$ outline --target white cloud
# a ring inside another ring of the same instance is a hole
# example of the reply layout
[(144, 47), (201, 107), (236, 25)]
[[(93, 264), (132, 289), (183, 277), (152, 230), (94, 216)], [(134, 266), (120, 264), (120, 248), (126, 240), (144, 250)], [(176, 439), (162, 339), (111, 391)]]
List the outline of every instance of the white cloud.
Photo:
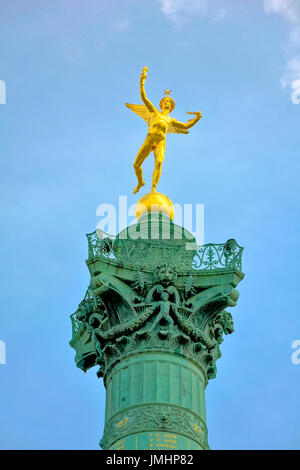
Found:
[(161, 10), (165, 15), (169, 19), (177, 23), (177, 22), (181, 21), (186, 14), (201, 13), (205, 12), (207, 7), (207, 0), (158, 0), (161, 6)]
[(289, 86), (291, 87), (291, 99), (294, 104), (300, 104), (300, 55), (290, 60), (287, 65), (287, 69), (281, 80), (281, 82), (284, 87)]
[(294, 81), (298, 79), (300, 79), (300, 56), (292, 58), (288, 63), (286, 72), (283, 76), (281, 80), (282, 85), (285, 87), (289, 85)]
[(194, 16), (209, 14), (210, 19), (216, 22), (223, 20), (228, 10), (228, 5), (224, 6), (224, 0), (156, 0), (159, 4), (162, 12), (168, 20), (171, 20), (174, 24), (179, 25), (183, 24)]
[(300, 0), (264, 0), (264, 8), (266, 13), (276, 13), (280, 14), (288, 21), (296, 24), (300, 24)]
[(280, 14), (290, 27), (289, 36), (289, 45), (288, 49), (290, 58), (287, 64), (286, 71), (282, 77), (281, 82), (284, 87), (291, 86), (291, 98), (293, 103), (298, 104), (300, 73), (300, 57), (299, 53), (300, 41), (300, 0), (264, 0), (264, 9), (267, 14)]
[(292, 45), (300, 46), (300, 0), (264, 0), (264, 8), (266, 13), (269, 14), (276, 13), (282, 16), (286, 20), (290, 27), (289, 40)]

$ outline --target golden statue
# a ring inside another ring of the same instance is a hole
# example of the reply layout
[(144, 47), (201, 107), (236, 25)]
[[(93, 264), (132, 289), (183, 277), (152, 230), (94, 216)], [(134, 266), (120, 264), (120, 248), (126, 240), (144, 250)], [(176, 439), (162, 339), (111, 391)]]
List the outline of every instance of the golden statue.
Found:
[(164, 92), (166, 96), (161, 99), (160, 104), (161, 112), (156, 108), (146, 96), (144, 85), (147, 76), (148, 68), (144, 66), (140, 79), (140, 94), (144, 105), (135, 105), (126, 103), (126, 106), (145, 120), (148, 126), (148, 133), (145, 140), (138, 153), (134, 162), (134, 168), (138, 183), (133, 192), (136, 194), (145, 183), (143, 179), (143, 174), (142, 165), (144, 161), (153, 150), (155, 159), (155, 166), (153, 174), (151, 193), (156, 193), (156, 188), (160, 178), (162, 164), (165, 154), (166, 133), (179, 133), (188, 134), (188, 129), (194, 126), (202, 117), (201, 112), (188, 112), (185, 114), (195, 115), (195, 118), (191, 119), (186, 123), (180, 122), (170, 117), (169, 115), (175, 107), (175, 103), (170, 94), (170, 89)]

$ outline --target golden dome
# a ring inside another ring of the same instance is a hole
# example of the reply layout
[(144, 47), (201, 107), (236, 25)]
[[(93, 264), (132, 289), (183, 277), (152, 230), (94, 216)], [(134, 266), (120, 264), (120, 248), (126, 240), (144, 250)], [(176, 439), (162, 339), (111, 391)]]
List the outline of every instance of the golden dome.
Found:
[(152, 192), (154, 193), (149, 193), (143, 196), (138, 202), (136, 208), (136, 219), (139, 219), (143, 215), (147, 213), (154, 212), (164, 213), (169, 216), (173, 222), (174, 216), (174, 207), (172, 202), (166, 195), (156, 192)]

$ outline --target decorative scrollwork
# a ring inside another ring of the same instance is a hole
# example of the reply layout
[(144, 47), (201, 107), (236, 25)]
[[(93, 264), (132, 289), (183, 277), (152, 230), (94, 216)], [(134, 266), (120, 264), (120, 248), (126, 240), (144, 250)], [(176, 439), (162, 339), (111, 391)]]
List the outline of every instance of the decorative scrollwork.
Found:
[(229, 239), (226, 243), (222, 244), (213, 244), (211, 243), (204, 245), (198, 249), (193, 261), (192, 265), (194, 269), (199, 270), (209, 270), (229, 268), (235, 268), (242, 271), (242, 257), (243, 247), (240, 247), (234, 239)]
[[(147, 263), (146, 249), (148, 245), (147, 240), (139, 241), (139, 243), (129, 243), (124, 240), (114, 240), (114, 237), (103, 232), (95, 232), (87, 234), (88, 242), (88, 257), (90, 260), (97, 256), (107, 259), (115, 259), (122, 262), (130, 260), (130, 264), (137, 265), (141, 265), (141, 259), (144, 267)], [(207, 271), (228, 268), (242, 270), (242, 259), (243, 247), (239, 246), (234, 239), (229, 239), (226, 243), (220, 244), (215, 244), (211, 243), (203, 245), (196, 250), (192, 263), (192, 268), (196, 270)], [(147, 264), (155, 265), (162, 261), (162, 259), (167, 259), (170, 265), (172, 264), (172, 258), (177, 257), (177, 253), (176, 249), (167, 249), (164, 247), (157, 251), (152, 248), (149, 252), (150, 258)], [(179, 267), (178, 263), (173, 262)]]
[(77, 310), (70, 316), (72, 327), (72, 338), (79, 336), (85, 328), (85, 324), (86, 320), (89, 315), (89, 313), (93, 308), (94, 301), (91, 295), (90, 289), (88, 288), (83, 299), (80, 303)]
[(106, 258), (115, 259), (112, 248), (113, 248), (113, 243), (114, 239), (111, 235), (107, 236), (104, 232), (98, 230), (86, 235), (88, 240), (88, 258), (91, 259), (97, 256)]
[(76, 316), (78, 312), (74, 312), (70, 317), (72, 326), (72, 337), (73, 339), (80, 335), (81, 333), (85, 328), (85, 326), (83, 322), (77, 320)]
[[(147, 431), (171, 431), (174, 433), (185, 436), (194, 440), (204, 449), (208, 449), (207, 432), (207, 428), (205, 422), (197, 415), (185, 409), (169, 405), (154, 404), (141, 406), (121, 412), (106, 423), (103, 437), (100, 444), (103, 449), (109, 449), (116, 440), (123, 438), (127, 435)], [(119, 425), (126, 421), (126, 426)], [(127, 418), (123, 419), (124, 415)]]

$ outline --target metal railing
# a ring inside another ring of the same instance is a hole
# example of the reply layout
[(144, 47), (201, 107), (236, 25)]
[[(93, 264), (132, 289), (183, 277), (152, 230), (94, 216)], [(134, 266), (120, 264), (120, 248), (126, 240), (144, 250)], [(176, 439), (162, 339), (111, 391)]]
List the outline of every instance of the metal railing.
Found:
[[(228, 241), (222, 244), (217, 244), (209, 243), (199, 247), (197, 247), (192, 264), (192, 268), (196, 270), (209, 271), (220, 269), (237, 269), (242, 272), (242, 259), (243, 247), (239, 246), (234, 239), (229, 239)], [(88, 243), (88, 259), (92, 259), (96, 257), (107, 259), (117, 259), (113, 251), (114, 237), (104, 233), (102, 238), (99, 238), (96, 231), (87, 235)], [(135, 258), (139, 247), (138, 242), (135, 246)], [(141, 249), (141, 258), (143, 258), (144, 250), (144, 243)], [(122, 239), (122, 247), (126, 249), (126, 244)], [(130, 246), (129, 250), (133, 248)]]

